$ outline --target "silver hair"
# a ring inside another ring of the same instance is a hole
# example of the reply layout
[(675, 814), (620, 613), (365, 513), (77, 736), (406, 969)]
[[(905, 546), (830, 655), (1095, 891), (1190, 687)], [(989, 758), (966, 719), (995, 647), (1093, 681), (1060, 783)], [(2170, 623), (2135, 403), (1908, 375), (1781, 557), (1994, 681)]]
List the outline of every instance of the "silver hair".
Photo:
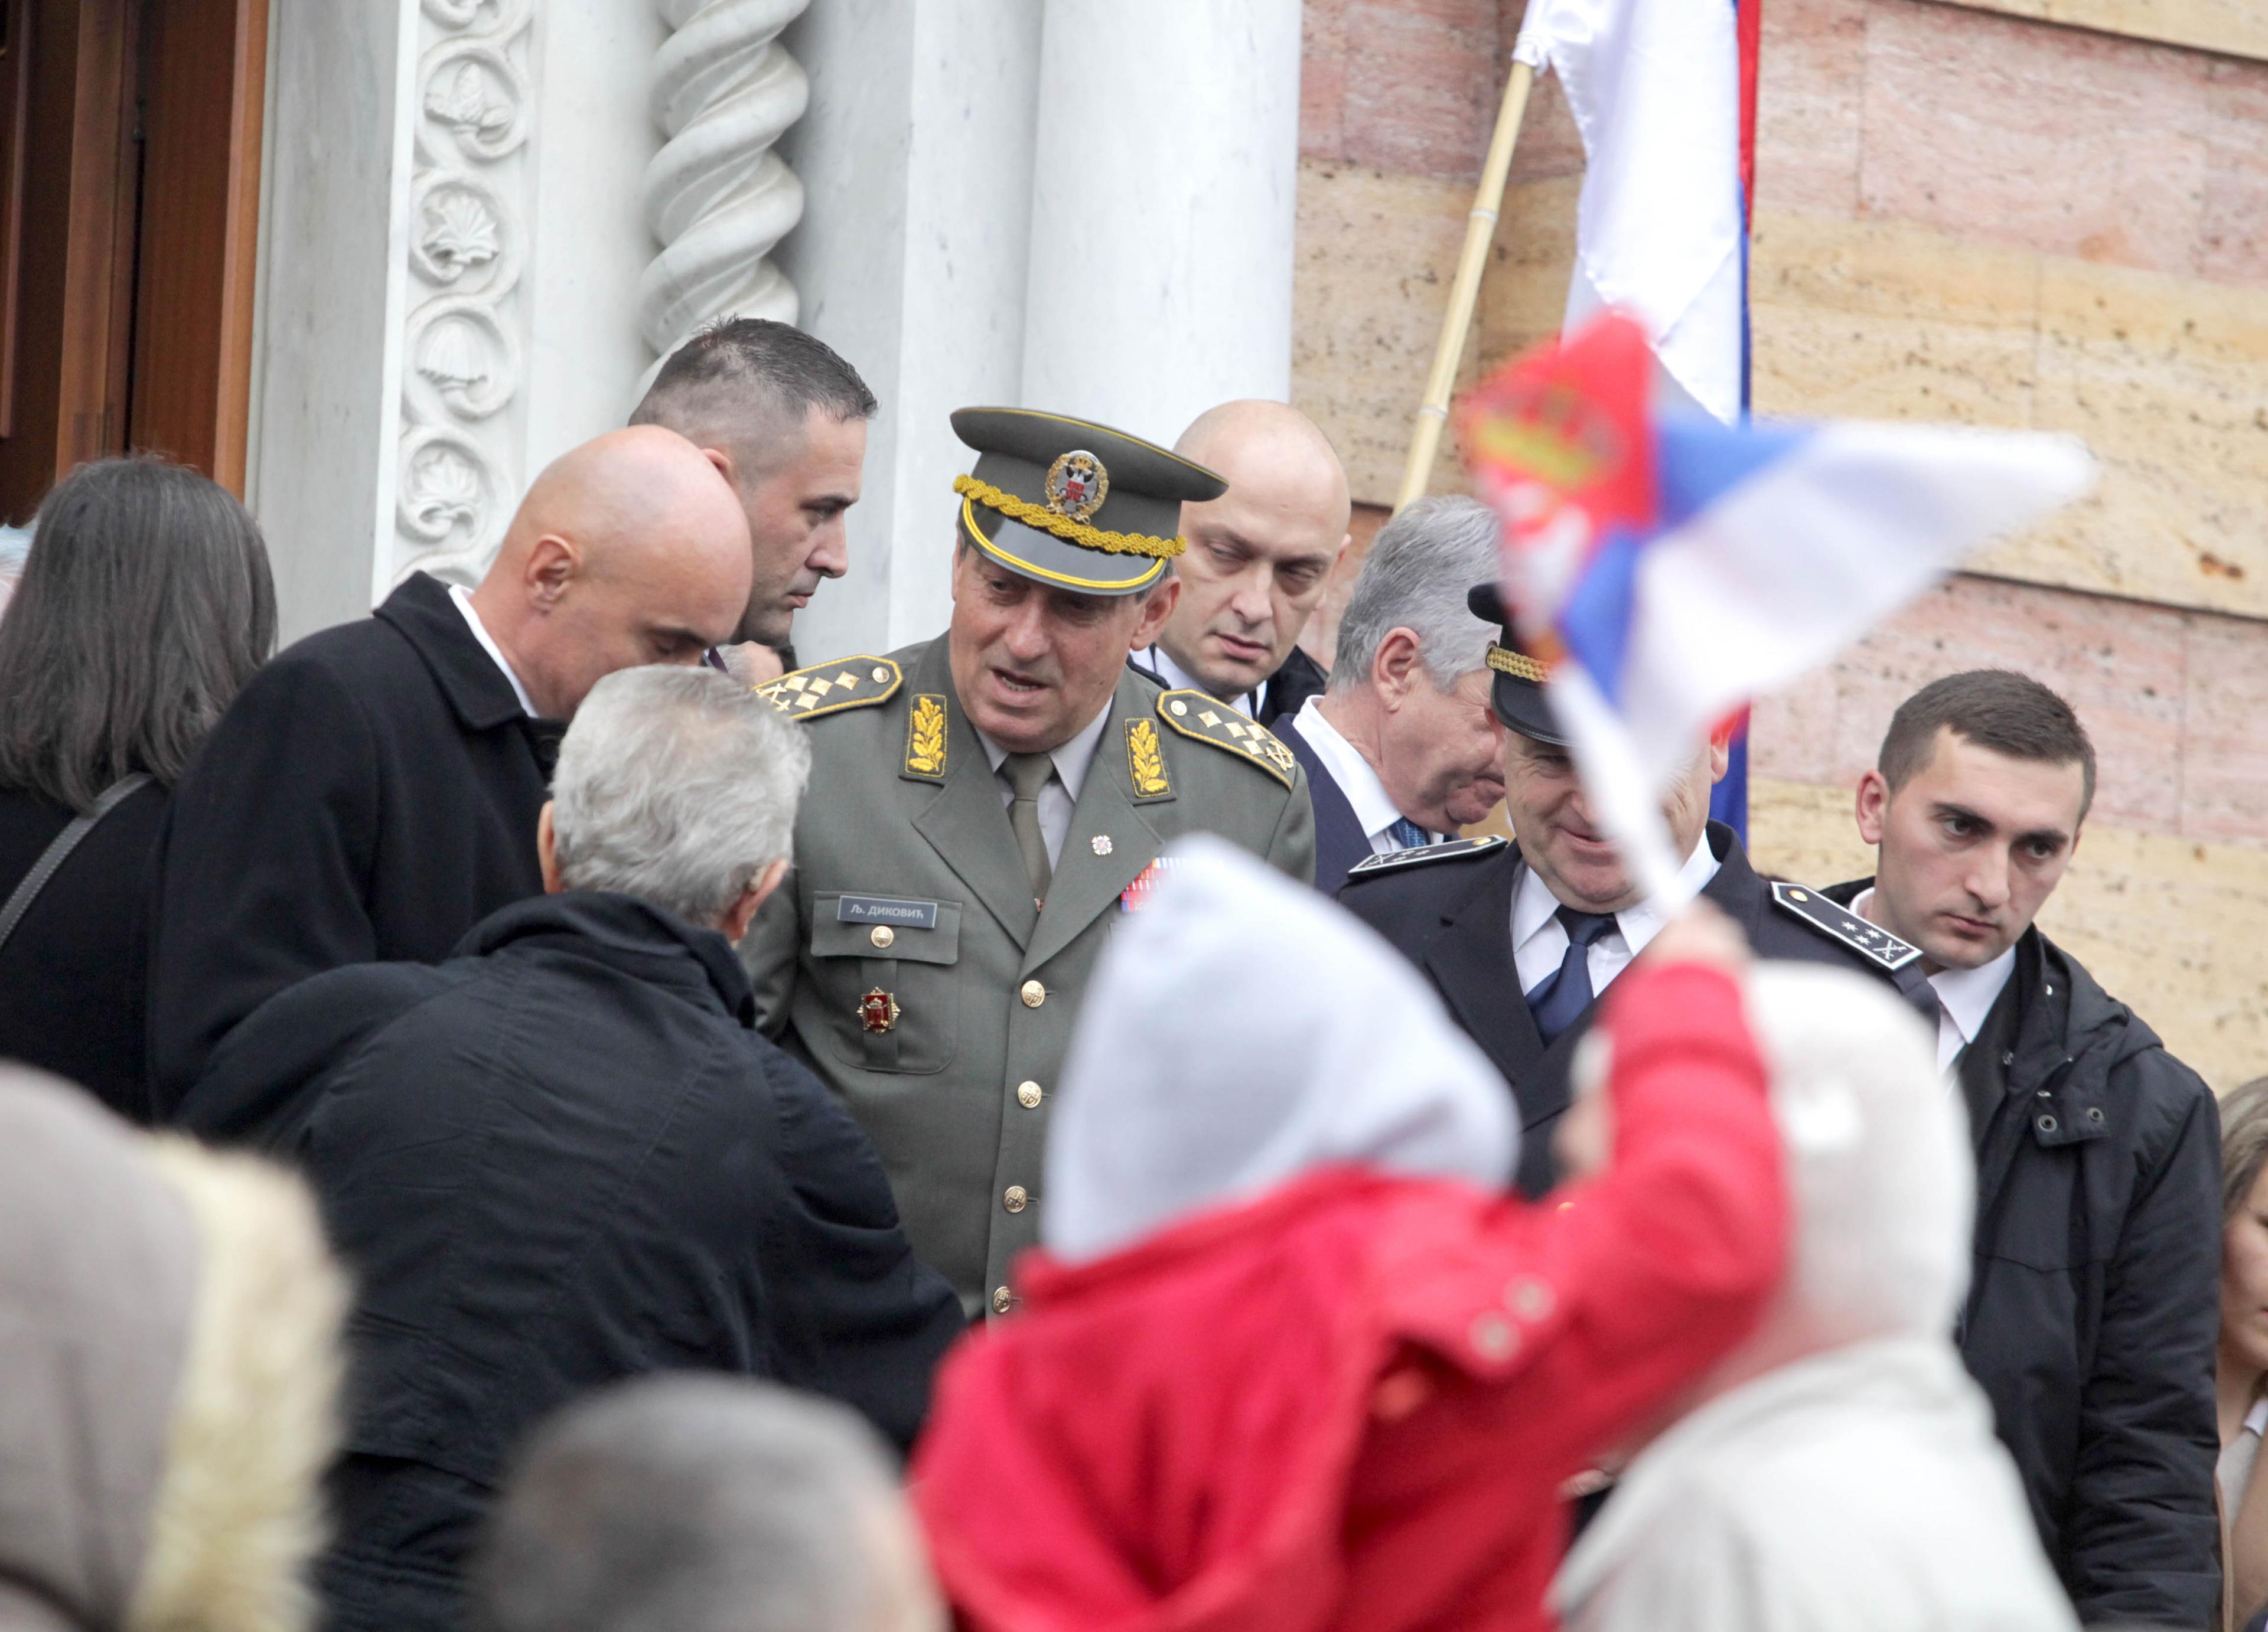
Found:
[(709, 668), (655, 666), (617, 672), (600, 680), (581, 704), (562, 745), (552, 788), (554, 849), (562, 880), (569, 888), (619, 892), (658, 906), (697, 926), (714, 927), (766, 866), (790, 855), (795, 813), (811, 756), (799, 727), (740, 684)]
[(1339, 626), (1329, 689), (1344, 693), (1368, 682), (1379, 649), (1393, 629), (1408, 628), (1417, 635), (1423, 665), (1436, 687), (1446, 691), (1464, 675), (1484, 666), (1495, 629), (1470, 614), (1465, 599), (1472, 585), (1500, 577), (1501, 521), (1491, 508), (1470, 497), (1447, 496), (1418, 499), (1382, 526), (1370, 545)]
[(872, 1430), (844, 1407), (751, 1379), (679, 1372), (647, 1377), (591, 1395), (540, 1427), (515, 1463), (473, 1562), (471, 1622), (481, 1632), (857, 1632), (875, 1623), (890, 1589), (873, 1554), (879, 1518), (900, 1499), (891, 1458)]

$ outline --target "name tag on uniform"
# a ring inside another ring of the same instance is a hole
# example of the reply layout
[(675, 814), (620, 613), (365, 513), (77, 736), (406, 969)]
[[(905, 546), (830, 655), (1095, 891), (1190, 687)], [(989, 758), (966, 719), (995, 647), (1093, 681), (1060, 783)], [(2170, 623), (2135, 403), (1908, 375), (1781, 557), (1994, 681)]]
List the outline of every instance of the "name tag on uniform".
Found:
[(844, 923), (866, 923), (934, 930), (938, 923), (939, 903), (935, 901), (846, 894), (838, 897), (836, 920)]

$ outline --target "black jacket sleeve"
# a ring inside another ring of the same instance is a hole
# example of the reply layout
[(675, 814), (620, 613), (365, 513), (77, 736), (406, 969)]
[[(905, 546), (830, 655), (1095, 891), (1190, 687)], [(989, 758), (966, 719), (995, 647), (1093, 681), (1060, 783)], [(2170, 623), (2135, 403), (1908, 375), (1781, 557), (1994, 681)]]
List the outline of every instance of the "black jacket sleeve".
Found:
[(2216, 1624), (2220, 1596), (2215, 1474), (2218, 1444), (2213, 1380), (2219, 1320), (2220, 1143), (2216, 1103), (2205, 1083), (2161, 1048), (2152, 1047), (2117, 1068), (2112, 1082), (2130, 1090), (2153, 1123), (2136, 1149), (2136, 1186), (2124, 1229), (2107, 1271), (2098, 1343), (2081, 1395), (2079, 1449), (2066, 1529), (2065, 1567), (2080, 1621), (2086, 1625), (2117, 1622), (2198, 1628)]
[(149, 1018), (154, 1110), (167, 1120), (227, 1031), (269, 997), (307, 975), (374, 958), (376, 939), (366, 901), (378, 820), (379, 782), (372, 730), (354, 696), (331, 669), (285, 655), (254, 678), (215, 730), (171, 802), (155, 879)]
[(957, 1296), (944, 1276), (916, 1259), (905, 1238), (885, 1172), (865, 1131), (808, 1070), (775, 1048), (765, 1066), (778, 1106), (781, 1165), (788, 1191), (768, 1257), (767, 1290), (773, 1301), (782, 1381), (828, 1395), (859, 1410), (903, 1452), (910, 1447), (926, 1413), (932, 1373), (966, 1322)]

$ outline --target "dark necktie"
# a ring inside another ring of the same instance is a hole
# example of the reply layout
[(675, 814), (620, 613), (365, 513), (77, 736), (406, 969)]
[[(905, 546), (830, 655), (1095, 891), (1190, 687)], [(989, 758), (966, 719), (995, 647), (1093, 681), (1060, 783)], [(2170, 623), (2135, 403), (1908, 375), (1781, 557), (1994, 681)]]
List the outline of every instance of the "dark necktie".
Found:
[(1388, 837), (1401, 849), (1425, 847), (1431, 843), (1432, 834), (1406, 817), (1398, 817), (1385, 831)]
[(541, 774), (548, 784), (556, 768), (561, 745), (567, 728), (565, 723), (527, 716), (523, 722), (523, 728)]
[(1615, 915), (1580, 912), (1563, 905), (1556, 915), (1569, 937), (1569, 945), (1559, 969), (1526, 995), (1540, 1036), (1547, 1047), (1575, 1023), (1592, 1003), (1594, 995), (1587, 962), (1587, 952), (1592, 945), (1617, 926)]
[(1039, 816), (1038, 800), (1054, 771), (1051, 756), (1045, 754), (1011, 754), (1005, 759), (1002, 768), (1011, 783), (1012, 797), (1009, 808), (1012, 828), (1036, 901), (1043, 899), (1052, 874)]

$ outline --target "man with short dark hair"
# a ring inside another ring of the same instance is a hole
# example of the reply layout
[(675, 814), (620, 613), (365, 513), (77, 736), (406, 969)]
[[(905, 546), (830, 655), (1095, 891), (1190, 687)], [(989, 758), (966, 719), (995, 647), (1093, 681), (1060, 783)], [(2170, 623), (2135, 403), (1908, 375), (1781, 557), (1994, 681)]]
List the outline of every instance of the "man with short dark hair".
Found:
[(756, 1032), (748, 981), (732, 946), (784, 872), (808, 754), (803, 738), (747, 687), (703, 668), (642, 667), (599, 681), (567, 734), (534, 840), (548, 893), (491, 914), (438, 967), (389, 962), (330, 971), (274, 998), (234, 1029), (182, 1107), (182, 1124), (206, 1139), (252, 1144), (289, 1162), (309, 1180), (357, 1295), (347, 1333), (356, 1387), (331, 1491), (336, 1533), (319, 1573), (333, 1632), (436, 1632), (459, 1625), (464, 1562), (510, 1450), (541, 1415), (578, 1393), (630, 1375), (695, 1368), (769, 1377), (837, 1397), (906, 1447), (925, 1412), (930, 1371), (963, 1323), (951, 1289), (913, 1258), (874, 1148), (819, 1080)]
[(755, 570), (747, 606), (730, 642), (780, 645), (788, 640), (793, 613), (807, 603), (822, 579), (843, 577), (848, 562), (845, 512), (859, 498), (868, 425), (878, 402), (853, 367), (824, 343), (786, 323), (733, 317), (706, 327), (684, 342), (662, 365), (629, 422), (672, 429), (708, 452), (740, 496), (749, 528)]
[(1957, 1081), (1977, 1143), (1979, 1190), (1974, 1273), (1959, 1334), (1964, 1359), (1992, 1401), (1998, 1430), (2017, 1460), (2045, 1547), (2084, 1621), (2205, 1627), (2220, 1613), (2214, 1383), (2220, 1232), (2218, 1115), (2211, 1090), (2033, 921), (2070, 864), (2095, 789), (2095, 751), (2068, 703), (2026, 675), (1987, 669), (1940, 678), (1901, 705), (1857, 794), (1857, 826), (1879, 856), (1876, 877), (1831, 892), (1869, 921), (1918, 947), (1937, 1004), (1938, 1062)]
[(1351, 505), (1347, 476), (1329, 441), (1307, 416), (1285, 403), (1245, 399), (1217, 405), (1195, 419), (1174, 447), (1177, 455), (1218, 472), (1228, 485), (1220, 497), (1182, 504), (1180, 530), (1189, 547), (1173, 568), (1182, 586), (1177, 604), (1153, 643), (1132, 655), (1132, 665), (1165, 687), (1199, 689), (1270, 727), (1324, 689), (1325, 671), (1296, 644), (1348, 544)]

